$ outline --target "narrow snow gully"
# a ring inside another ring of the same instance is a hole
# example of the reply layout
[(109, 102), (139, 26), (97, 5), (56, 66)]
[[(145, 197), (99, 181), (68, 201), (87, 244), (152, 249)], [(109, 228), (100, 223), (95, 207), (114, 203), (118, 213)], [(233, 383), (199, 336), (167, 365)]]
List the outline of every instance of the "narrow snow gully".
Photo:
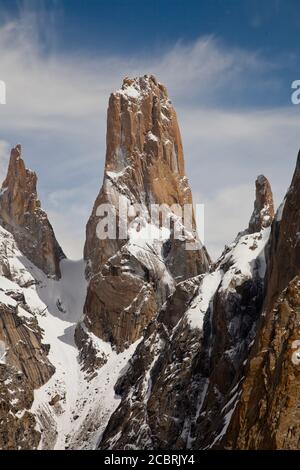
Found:
[(86, 292), (86, 283), (84, 274), (85, 266), (83, 261), (62, 260), (61, 265), (62, 276), (59, 282), (45, 278), (37, 289), (38, 296), (45, 305), (44, 315), (38, 318), (39, 323), (44, 332), (43, 342), (50, 345), (49, 358), (56, 370), (51, 379), (42, 387), (35, 391), (35, 397), (32, 409), (39, 419), (39, 426), (42, 436), (40, 448), (49, 448), (64, 449), (67, 445), (67, 437), (72, 430), (72, 423), (74, 416), (79, 389), (80, 371), (77, 358), (78, 352), (74, 339), (75, 328), (82, 315)]
[(35, 390), (34, 401), (31, 411), (36, 415), (38, 429), (41, 433), (41, 439), (39, 449), (95, 449), (111, 415), (115, 411), (121, 399), (115, 395), (114, 385), (133, 354), (140, 340), (135, 343), (122, 353), (118, 354), (112, 349), (110, 344), (103, 341), (87, 331), (97, 353), (108, 361), (91, 376), (82, 370), (79, 363), (78, 352), (74, 338), (76, 326), (82, 319), (87, 286), (85, 278), (85, 262), (79, 261), (62, 260), (61, 265), (62, 278), (58, 281), (49, 279), (39, 271), (38, 284), (27, 298), (42, 313), (37, 316), (40, 327), (44, 330), (43, 344), (50, 344), (49, 359), (56, 369), (55, 373), (47, 383), (39, 389)]

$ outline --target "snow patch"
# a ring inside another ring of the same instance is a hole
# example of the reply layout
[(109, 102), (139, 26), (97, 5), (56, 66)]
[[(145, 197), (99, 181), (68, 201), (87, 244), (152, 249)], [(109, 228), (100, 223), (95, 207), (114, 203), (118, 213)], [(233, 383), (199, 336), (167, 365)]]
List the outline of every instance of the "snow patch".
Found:
[[(224, 423), (221, 432), (217, 435), (212, 443), (209, 447), (210, 448), (211, 448), (225, 436), (230, 423), (230, 422), (235, 410), (238, 403), (238, 399), (241, 393), (241, 391), (238, 392), (237, 391), (224, 407), (222, 411), (222, 412), (227, 411), (223, 419), (224, 419)], [(227, 409), (230, 408), (229, 410)]]
[[(123, 353), (117, 354), (110, 345), (85, 329), (92, 342), (98, 356), (106, 358), (107, 362), (90, 377), (82, 370), (74, 337), (75, 329), (82, 317), (86, 294), (85, 265), (84, 261), (76, 262), (62, 260), (61, 266), (62, 277), (60, 281), (55, 281), (43, 287), (43, 291), (39, 293), (47, 307), (44, 315), (39, 317), (39, 323), (45, 332), (44, 341), (50, 344), (49, 360), (55, 366), (56, 372), (44, 386), (34, 392), (34, 402), (31, 410), (37, 415), (39, 423), (39, 429), (43, 429), (40, 448), (47, 448), (50, 441), (50, 447), (56, 450), (71, 449), (95, 449), (111, 415), (118, 406), (120, 399), (115, 396), (114, 387), (121, 370), (125, 367), (140, 340), (131, 346)], [(57, 403), (53, 404), (53, 398), (57, 398)], [(45, 418), (48, 424), (46, 432), (45, 425)], [(60, 309), (56, 302), (60, 299)], [(51, 434), (55, 436), (51, 443)]]
[(148, 139), (153, 141), (158, 142), (158, 140), (157, 136), (155, 136), (150, 130), (147, 135)]
[[(235, 291), (236, 287), (242, 284), (248, 279), (252, 279), (255, 269), (262, 280), (264, 278), (266, 267), (264, 248), (269, 238), (271, 228), (267, 228), (258, 233), (243, 235), (234, 243), (230, 246), (230, 250), (223, 255), (219, 262), (218, 268), (214, 272), (204, 275), (199, 288), (199, 292), (193, 301), (187, 313), (187, 319), (192, 328), (203, 328), (204, 317), (210, 305), (219, 286), (219, 292)], [(224, 274), (225, 266), (227, 270)]]
[(204, 276), (199, 288), (199, 292), (197, 296), (194, 300), (186, 315), (189, 323), (192, 328), (197, 328), (201, 330), (203, 326), (204, 317), (215, 294), (220, 283), (222, 278), (222, 274), (220, 270)]
[(116, 92), (126, 97), (137, 99), (140, 97), (140, 91), (133, 85), (129, 85), (125, 87), (123, 88), (125, 89), (121, 89)]
[(241, 236), (229, 252), (229, 253), (225, 255), (219, 267), (221, 267), (229, 263), (230, 267), (224, 275), (220, 290), (223, 291), (233, 290), (247, 280), (252, 278), (254, 273), (255, 268), (259, 268), (259, 277), (264, 278), (266, 266), (265, 262), (264, 249), (270, 234), (270, 226), (260, 232), (249, 235), (249, 234)]

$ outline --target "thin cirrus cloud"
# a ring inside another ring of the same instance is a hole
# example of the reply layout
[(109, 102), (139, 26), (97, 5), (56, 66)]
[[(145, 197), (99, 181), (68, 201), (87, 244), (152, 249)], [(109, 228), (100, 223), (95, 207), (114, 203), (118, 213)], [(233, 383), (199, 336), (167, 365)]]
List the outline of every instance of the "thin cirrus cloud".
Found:
[(58, 238), (69, 256), (77, 258), (82, 256), (86, 222), (94, 200), (101, 184), (105, 154), (106, 108), (110, 92), (119, 87), (123, 77), (152, 73), (166, 85), (177, 112), (184, 142), (187, 172), (196, 198), (206, 204), (206, 244), (215, 258), (225, 243), (229, 243), (247, 223), (253, 202), (253, 183), (258, 173), (266, 173), (273, 183), (277, 200), (282, 197), (290, 179), (298, 147), (298, 113), (295, 107), (256, 109), (250, 97), (254, 87), (261, 93), (276, 89), (278, 84), (274, 75), (274, 66), (255, 53), (227, 47), (213, 37), (205, 37), (189, 44), (177, 43), (171, 48), (153, 56), (106, 56), (105, 51), (91, 57), (82, 53), (68, 56), (40, 46), (38, 30), (29, 14), (24, 13), (18, 20), (8, 21), (0, 26), (1, 79), (6, 81), (7, 89), (7, 104), (0, 107), (0, 171), (3, 177), (3, 169), (7, 164), (8, 146), (22, 142), (26, 164), (37, 171), (42, 202), (50, 217)]

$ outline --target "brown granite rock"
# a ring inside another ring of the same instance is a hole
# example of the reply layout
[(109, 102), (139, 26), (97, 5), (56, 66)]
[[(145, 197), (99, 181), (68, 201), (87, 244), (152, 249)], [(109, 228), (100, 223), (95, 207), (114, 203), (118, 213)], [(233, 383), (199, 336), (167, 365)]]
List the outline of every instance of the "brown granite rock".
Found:
[(17, 243), (19, 248), (26, 257), (47, 274), (60, 278), (60, 272), (59, 263), (65, 256), (56, 239), (51, 225), (46, 214), (41, 208), (36, 189), (37, 177), (35, 173), (30, 170), (26, 169), (21, 152), (21, 146), (17, 145), (11, 152), (7, 176), (2, 185), (0, 200), (0, 223), (7, 230), (12, 233)]
[(295, 450), (300, 448), (300, 415), (299, 404), (300, 382), (300, 328), (300, 279), (297, 275), (288, 285), (275, 302), (272, 308), (266, 314), (266, 321), (264, 325), (258, 332), (257, 343), (254, 348), (241, 389), (241, 396), (226, 435), (224, 443), (226, 448), (243, 449), (274, 449)]
[(47, 346), (42, 344), (42, 333), (33, 315), (31, 322), (18, 314), (18, 307), (6, 306), (0, 302), (0, 343), (1, 347), (0, 370), (0, 450), (33, 449), (37, 448), (40, 438), (40, 434), (36, 429), (36, 421), (34, 415), (29, 411), (34, 399), (34, 390), (47, 382), (54, 372), (54, 368), (47, 358), (48, 350)]
[[(100, 240), (97, 235), (97, 228), (100, 218), (97, 214), (97, 208), (103, 204), (110, 204), (114, 209), (118, 219), (131, 223), (139, 217), (144, 227), (148, 225), (152, 204), (171, 206), (177, 204), (181, 210), (185, 204), (192, 204), (191, 192), (185, 172), (182, 143), (176, 115), (165, 88), (152, 75), (133, 79), (125, 78), (121, 89), (111, 95), (109, 101), (107, 123), (107, 145), (104, 181), (87, 225), (85, 251), (85, 258), (88, 264), (87, 276), (90, 281), (85, 308), (85, 323), (92, 332), (115, 345), (120, 351), (140, 337), (144, 329), (174, 289), (177, 283), (192, 276), (207, 271), (210, 262), (208, 254), (197, 238), (195, 222), (192, 214), (190, 233), (179, 240), (174, 236), (170, 225), (170, 237), (158, 246), (152, 243), (144, 243), (142, 247), (138, 241), (131, 243), (117, 235), (117, 239), (108, 239)], [(121, 195), (129, 205), (141, 204), (141, 215), (122, 214), (119, 210), (118, 202)], [(196, 250), (186, 250), (186, 242), (198, 242)]]
[[(100, 444), (101, 449), (132, 450), (147, 449), (186, 449), (186, 443), (191, 417), (197, 413), (197, 399), (206, 381), (197, 382), (192, 379), (196, 375), (195, 367), (202, 343), (202, 332), (198, 330), (191, 330), (183, 314), (190, 304), (197, 291), (200, 279), (195, 279), (182, 282), (178, 285), (174, 294), (167, 302), (157, 318), (148, 325), (144, 335), (144, 339), (139, 345), (126, 371), (119, 379), (115, 388), (116, 393), (122, 397), (122, 402), (111, 418), (106, 429)], [(173, 330), (175, 321), (178, 326)]]
[(299, 242), (300, 226), (300, 153), (299, 151), (295, 170), (290, 187), (288, 190), (283, 202), (277, 212), (272, 228), (270, 240), (270, 249), (268, 254), (267, 281), (267, 296), (266, 303), (271, 306), (272, 302), (298, 273), (300, 268), (300, 246)]
[(273, 196), (271, 187), (269, 182), (265, 176), (261, 175), (256, 179), (256, 196), (254, 206), (254, 210), (251, 217), (249, 224), (249, 233), (253, 233), (258, 232), (263, 228), (269, 227), (273, 221), (274, 215), (274, 211)]

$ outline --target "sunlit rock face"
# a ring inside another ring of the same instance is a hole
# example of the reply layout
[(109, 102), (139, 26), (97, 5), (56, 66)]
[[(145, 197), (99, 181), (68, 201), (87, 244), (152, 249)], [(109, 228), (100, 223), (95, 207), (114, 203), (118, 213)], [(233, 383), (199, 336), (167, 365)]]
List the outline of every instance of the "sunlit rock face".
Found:
[(254, 210), (251, 217), (249, 224), (249, 232), (254, 233), (259, 231), (263, 228), (266, 228), (270, 226), (273, 220), (274, 216), (274, 211), (273, 196), (271, 187), (269, 182), (265, 176), (261, 175), (256, 179), (256, 196), (254, 206)]
[[(175, 204), (181, 209), (192, 204), (192, 195), (185, 172), (182, 143), (176, 115), (165, 88), (152, 76), (146, 76), (134, 79), (125, 79), (121, 89), (110, 95), (107, 122), (107, 150), (103, 185), (96, 200), (92, 214), (87, 225), (85, 252), (89, 285), (85, 309), (85, 325), (98, 336), (113, 343), (121, 350), (141, 336), (143, 330), (176, 287), (178, 282), (207, 271), (210, 260), (205, 249), (197, 239), (194, 217), (192, 212), (190, 230), (179, 239), (172, 235), (172, 228), (154, 230), (154, 235), (149, 235), (152, 225), (150, 218), (152, 204), (171, 206)], [(100, 219), (96, 212), (102, 204), (110, 204), (115, 210), (118, 221), (126, 219), (130, 226), (128, 239), (110, 239), (98, 240), (97, 228)], [(140, 205), (139, 215), (128, 212), (124, 214), (119, 210), (119, 200), (121, 196), (128, 206)], [(186, 250), (186, 243), (197, 243), (197, 250)]]

